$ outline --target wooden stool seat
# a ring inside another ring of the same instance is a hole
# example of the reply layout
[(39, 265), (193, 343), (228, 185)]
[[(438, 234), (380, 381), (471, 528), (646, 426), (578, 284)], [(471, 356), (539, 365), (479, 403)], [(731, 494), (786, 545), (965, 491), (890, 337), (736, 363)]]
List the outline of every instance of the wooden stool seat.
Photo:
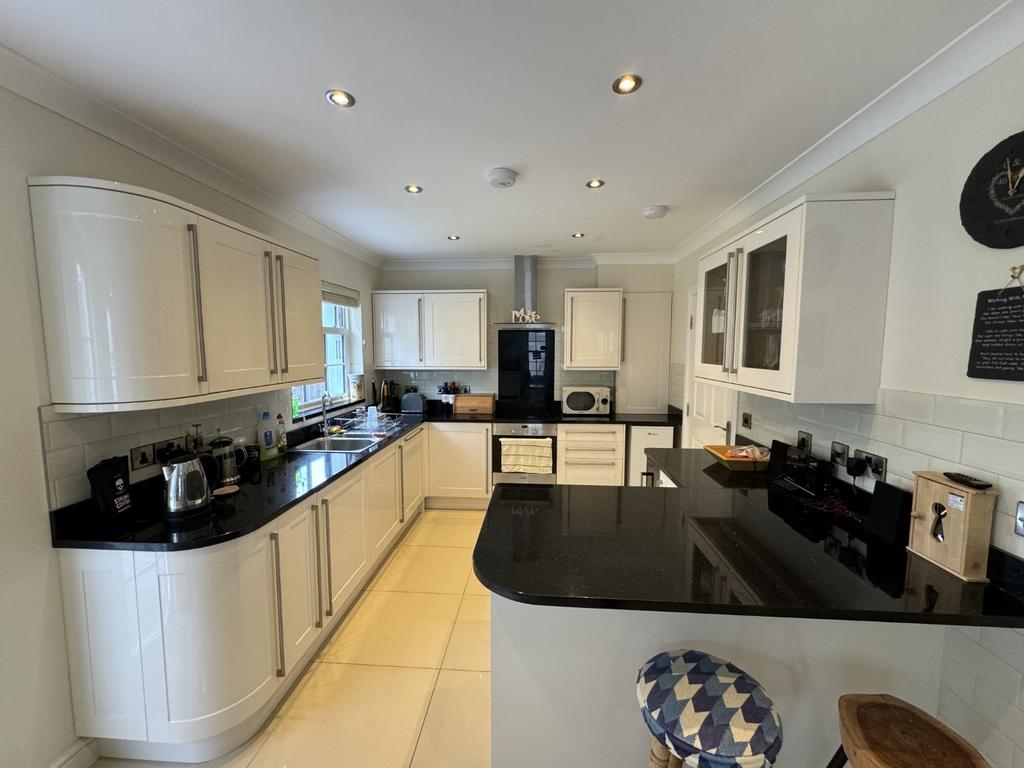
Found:
[(955, 732), (928, 714), (901, 699), (884, 694), (874, 695), (853, 694), (842, 696), (838, 702), (842, 747), (852, 768), (991, 768), (975, 749)]

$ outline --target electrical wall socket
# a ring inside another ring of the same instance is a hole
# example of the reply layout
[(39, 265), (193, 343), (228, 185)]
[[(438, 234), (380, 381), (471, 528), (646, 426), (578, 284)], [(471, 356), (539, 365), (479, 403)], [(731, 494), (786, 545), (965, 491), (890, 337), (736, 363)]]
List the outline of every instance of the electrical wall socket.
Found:
[(154, 465), (156, 461), (153, 444), (148, 444), (131, 448), (130, 452), (131, 468), (133, 471), (142, 469), (146, 467)]
[(1024, 536), (1024, 501), (1018, 501), (1015, 518), (1015, 531), (1017, 535)]
[(840, 465), (845, 468), (846, 466), (849, 454), (849, 445), (834, 440), (831, 445), (831, 463)]
[(813, 445), (813, 436), (811, 433), (804, 431), (798, 431), (796, 447), (801, 450), (811, 454)]
[(186, 446), (184, 438), (180, 436), (175, 438), (155, 443), (153, 447), (153, 454), (157, 462), (161, 463), (165, 463), (167, 458), (177, 454), (186, 452)]
[(873, 479), (885, 482), (887, 473), (887, 459), (881, 456), (869, 453), (859, 449), (854, 450), (854, 457), (864, 459), (867, 464), (867, 469)]

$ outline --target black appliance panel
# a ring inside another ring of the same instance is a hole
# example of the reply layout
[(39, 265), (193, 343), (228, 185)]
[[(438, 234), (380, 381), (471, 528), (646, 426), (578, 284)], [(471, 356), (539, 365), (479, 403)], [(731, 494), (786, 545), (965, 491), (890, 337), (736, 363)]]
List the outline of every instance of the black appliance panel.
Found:
[(554, 401), (554, 329), (500, 329), (498, 333), (498, 386), (497, 405), (501, 411), (508, 413), (548, 412)]

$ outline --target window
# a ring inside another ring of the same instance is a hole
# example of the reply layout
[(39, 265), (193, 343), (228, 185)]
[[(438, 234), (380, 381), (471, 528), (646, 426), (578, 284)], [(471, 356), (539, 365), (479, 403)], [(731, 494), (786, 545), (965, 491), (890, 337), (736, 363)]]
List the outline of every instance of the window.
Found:
[(325, 392), (330, 396), (332, 404), (351, 400), (348, 383), (348, 375), (361, 367), (355, 356), (361, 357), (361, 342), (358, 338), (361, 321), (358, 308), (345, 306), (325, 299), (322, 303), (322, 323), (325, 348), (325, 381), (292, 387), (292, 419), (320, 412), (322, 405), (322, 397)]

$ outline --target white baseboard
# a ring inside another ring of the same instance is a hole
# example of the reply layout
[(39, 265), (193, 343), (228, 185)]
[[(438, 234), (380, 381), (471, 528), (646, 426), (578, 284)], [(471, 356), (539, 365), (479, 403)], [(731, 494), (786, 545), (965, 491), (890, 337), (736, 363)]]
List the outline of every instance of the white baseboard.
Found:
[(457, 510), (466, 510), (481, 511), (486, 510), (490, 499), (483, 498), (479, 499), (465, 498), (427, 497), (425, 500), (425, 508), (430, 509)]
[(79, 738), (53, 761), (46, 768), (88, 768), (100, 758), (98, 741), (91, 738)]

